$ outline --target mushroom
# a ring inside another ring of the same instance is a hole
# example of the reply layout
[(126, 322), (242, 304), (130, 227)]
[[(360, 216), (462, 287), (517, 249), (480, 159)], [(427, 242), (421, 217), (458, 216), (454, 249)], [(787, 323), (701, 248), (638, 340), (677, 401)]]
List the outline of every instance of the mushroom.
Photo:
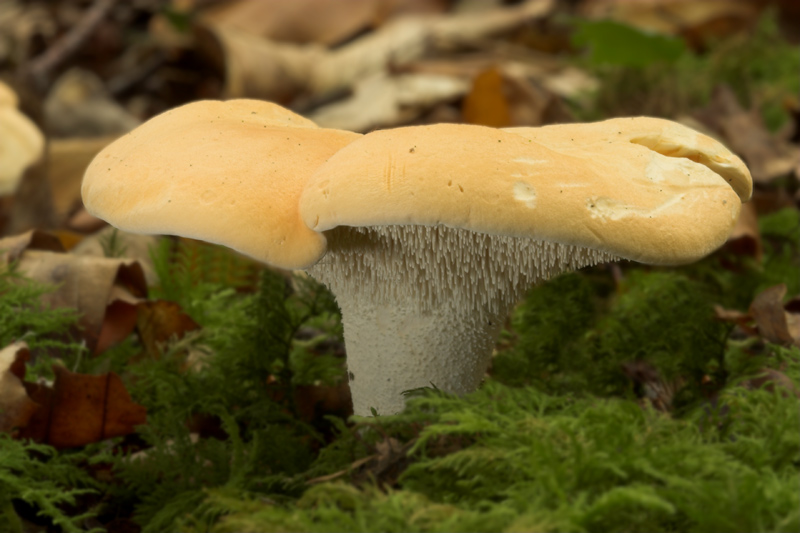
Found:
[(18, 101), (16, 94), (6, 85), (0, 82), (0, 196), (14, 194), (27, 168), (42, 157), (44, 150), (44, 136), (30, 119), (17, 109)]
[(615, 119), (597, 123), (500, 130), (478, 126), (443, 124), (376, 131), (363, 136), (319, 127), (274, 105), (250, 101), (193, 103), (155, 118), (104, 150), (87, 170), (82, 192), (88, 211), (127, 231), (177, 233), (224, 244), (278, 267), (304, 269), (332, 290), (342, 311), (350, 386), (356, 415), (391, 414), (404, 408), (404, 391), (432, 385), (459, 395), (477, 389), (487, 368), (497, 334), (509, 310), (531, 286), (567, 270), (621, 258), (666, 265), (691, 262), (723, 245), (752, 189), (751, 177), (743, 163), (718, 142), (670, 121), (648, 118)]

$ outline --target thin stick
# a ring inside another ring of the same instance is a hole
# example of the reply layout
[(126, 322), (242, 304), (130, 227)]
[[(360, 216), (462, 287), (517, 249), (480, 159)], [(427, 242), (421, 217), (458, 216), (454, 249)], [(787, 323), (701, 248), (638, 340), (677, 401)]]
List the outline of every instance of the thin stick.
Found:
[(43, 53), (34, 59), (27, 70), (27, 74), (40, 92), (44, 92), (46, 86), (53, 71), (79, 51), (80, 49), (91, 36), (102, 21), (107, 17), (117, 0), (96, 0), (92, 6), (87, 10), (82, 19)]

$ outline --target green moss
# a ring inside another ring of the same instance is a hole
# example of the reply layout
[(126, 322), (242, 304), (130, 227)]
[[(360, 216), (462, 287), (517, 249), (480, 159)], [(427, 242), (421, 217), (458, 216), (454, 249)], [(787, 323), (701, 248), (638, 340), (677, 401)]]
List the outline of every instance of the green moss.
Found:
[(55, 287), (34, 282), (21, 276), (16, 269), (16, 265), (12, 264), (8, 269), (0, 269), (0, 349), (15, 341), (26, 341), (39, 364), (31, 368), (27, 377), (32, 380), (39, 376), (52, 377), (49, 368), (52, 360), (49, 355), (58, 351), (63, 358), (72, 358), (81, 356), (84, 351), (78, 344), (71, 342), (71, 335), (76, 326), (79, 315), (74, 309), (53, 309), (41, 303), (41, 296), (53, 291)]
[[(0, 528), (4, 531), (22, 531), (19, 519), (12, 505), (13, 501), (34, 507), (38, 520), (45, 524), (51, 524), (65, 532), (72, 533), (85, 532), (83, 521), (95, 516), (96, 512), (71, 513), (66, 509), (77, 505), (79, 499), (84, 496), (99, 493), (104, 486), (95, 480), (85, 471), (83, 463), (98, 450), (95, 446), (81, 452), (57, 452), (53, 447), (12, 440), (8, 435), (0, 433), (0, 504), (4, 512), (0, 516)], [(92, 532), (103, 531), (97, 528), (90, 528)]]
[(498, 355), (493, 363), (493, 374), (496, 379), (512, 385), (533, 384), (553, 393), (568, 394), (627, 395), (631, 390), (631, 383), (622, 370), (622, 365), (634, 361), (647, 362), (657, 369), (665, 380), (673, 380), (681, 376), (697, 383), (710, 367), (719, 367), (723, 357), (728, 326), (715, 320), (708, 287), (677, 273), (631, 270), (603, 315), (596, 314), (597, 290), (604, 290), (602, 285), (592, 286), (587, 279), (578, 274), (570, 274), (533, 289), (515, 313), (513, 323), (520, 336), (515, 347)]
[[(428, 421), (412, 451), (415, 460), (402, 476), (399, 488), (382, 491), (369, 484), (359, 488), (339, 481), (309, 487), (301, 498), (290, 505), (216, 491), (209, 493), (209, 502), (225, 515), (211, 531), (707, 531), (791, 531), (800, 525), (798, 470), (800, 463), (800, 431), (796, 426), (796, 400), (779, 395), (735, 388), (721, 397), (727, 421), (723, 432), (707, 422), (710, 406), (699, 407), (687, 420), (676, 420), (624, 400), (571, 400), (547, 395), (534, 388), (510, 388), (490, 381), (479, 392), (460, 399), (434, 392), (414, 399), (406, 413), (379, 421), (380, 431), (402, 432), (404, 424), (423, 414)], [(468, 438), (444, 456), (439, 451), (443, 439)], [(774, 427), (788, 428), (778, 437)]]
[[(576, 111), (582, 120), (594, 120), (614, 116), (646, 115), (672, 118), (708, 105), (714, 88), (723, 83), (731, 87), (744, 107), (758, 106), (769, 129), (775, 130), (787, 122), (788, 115), (782, 101), (800, 91), (800, 82), (796, 74), (796, 66), (800, 60), (800, 51), (781, 36), (776, 11), (767, 11), (750, 32), (719, 42), (706, 43), (707, 51), (701, 54), (682, 49), (669, 37), (632, 37), (631, 29), (622, 25), (604, 27), (597, 37), (601, 42), (591, 44), (597, 45), (608, 42), (621, 42), (616, 48), (608, 48), (598, 61), (596, 54), (589, 53), (580, 64), (594, 73), (602, 82), (588, 107), (578, 107)], [(579, 23), (598, 25), (604, 21)], [(618, 50), (620, 57), (615, 59), (613, 50)], [(634, 54), (636, 61), (625, 59)]]

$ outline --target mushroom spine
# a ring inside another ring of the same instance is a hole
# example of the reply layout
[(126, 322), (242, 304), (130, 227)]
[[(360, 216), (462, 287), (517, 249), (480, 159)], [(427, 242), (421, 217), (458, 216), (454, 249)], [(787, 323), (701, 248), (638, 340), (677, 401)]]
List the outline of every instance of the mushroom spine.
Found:
[(381, 415), (403, 410), (403, 391), (432, 385), (459, 395), (474, 390), (480, 383), (488, 366), (497, 336), (509, 310), (532, 285), (565, 271), (617, 259), (612, 254), (592, 249), (533, 239), (480, 233), (446, 226), (391, 225), (364, 227), (341, 226), (326, 232), (328, 251), (318, 263), (306, 270), (310, 275), (327, 285), (335, 295), (342, 311), (351, 390), (356, 414), (368, 416), (373, 408)]

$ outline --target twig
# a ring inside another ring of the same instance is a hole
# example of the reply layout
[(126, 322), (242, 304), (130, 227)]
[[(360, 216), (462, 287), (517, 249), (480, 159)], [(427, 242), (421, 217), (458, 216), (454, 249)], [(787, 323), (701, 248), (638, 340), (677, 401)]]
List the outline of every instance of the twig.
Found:
[(125, 71), (109, 80), (107, 84), (108, 91), (112, 96), (117, 97), (127, 92), (146, 79), (158, 69), (166, 63), (167, 58), (163, 53), (159, 52), (152, 55), (132, 69)]
[(99, 25), (107, 16), (118, 0), (96, 0), (92, 6), (87, 10), (81, 20), (44, 52), (32, 61), (28, 69), (27, 74), (39, 92), (44, 92), (52, 72), (78, 52), (94, 32)]

